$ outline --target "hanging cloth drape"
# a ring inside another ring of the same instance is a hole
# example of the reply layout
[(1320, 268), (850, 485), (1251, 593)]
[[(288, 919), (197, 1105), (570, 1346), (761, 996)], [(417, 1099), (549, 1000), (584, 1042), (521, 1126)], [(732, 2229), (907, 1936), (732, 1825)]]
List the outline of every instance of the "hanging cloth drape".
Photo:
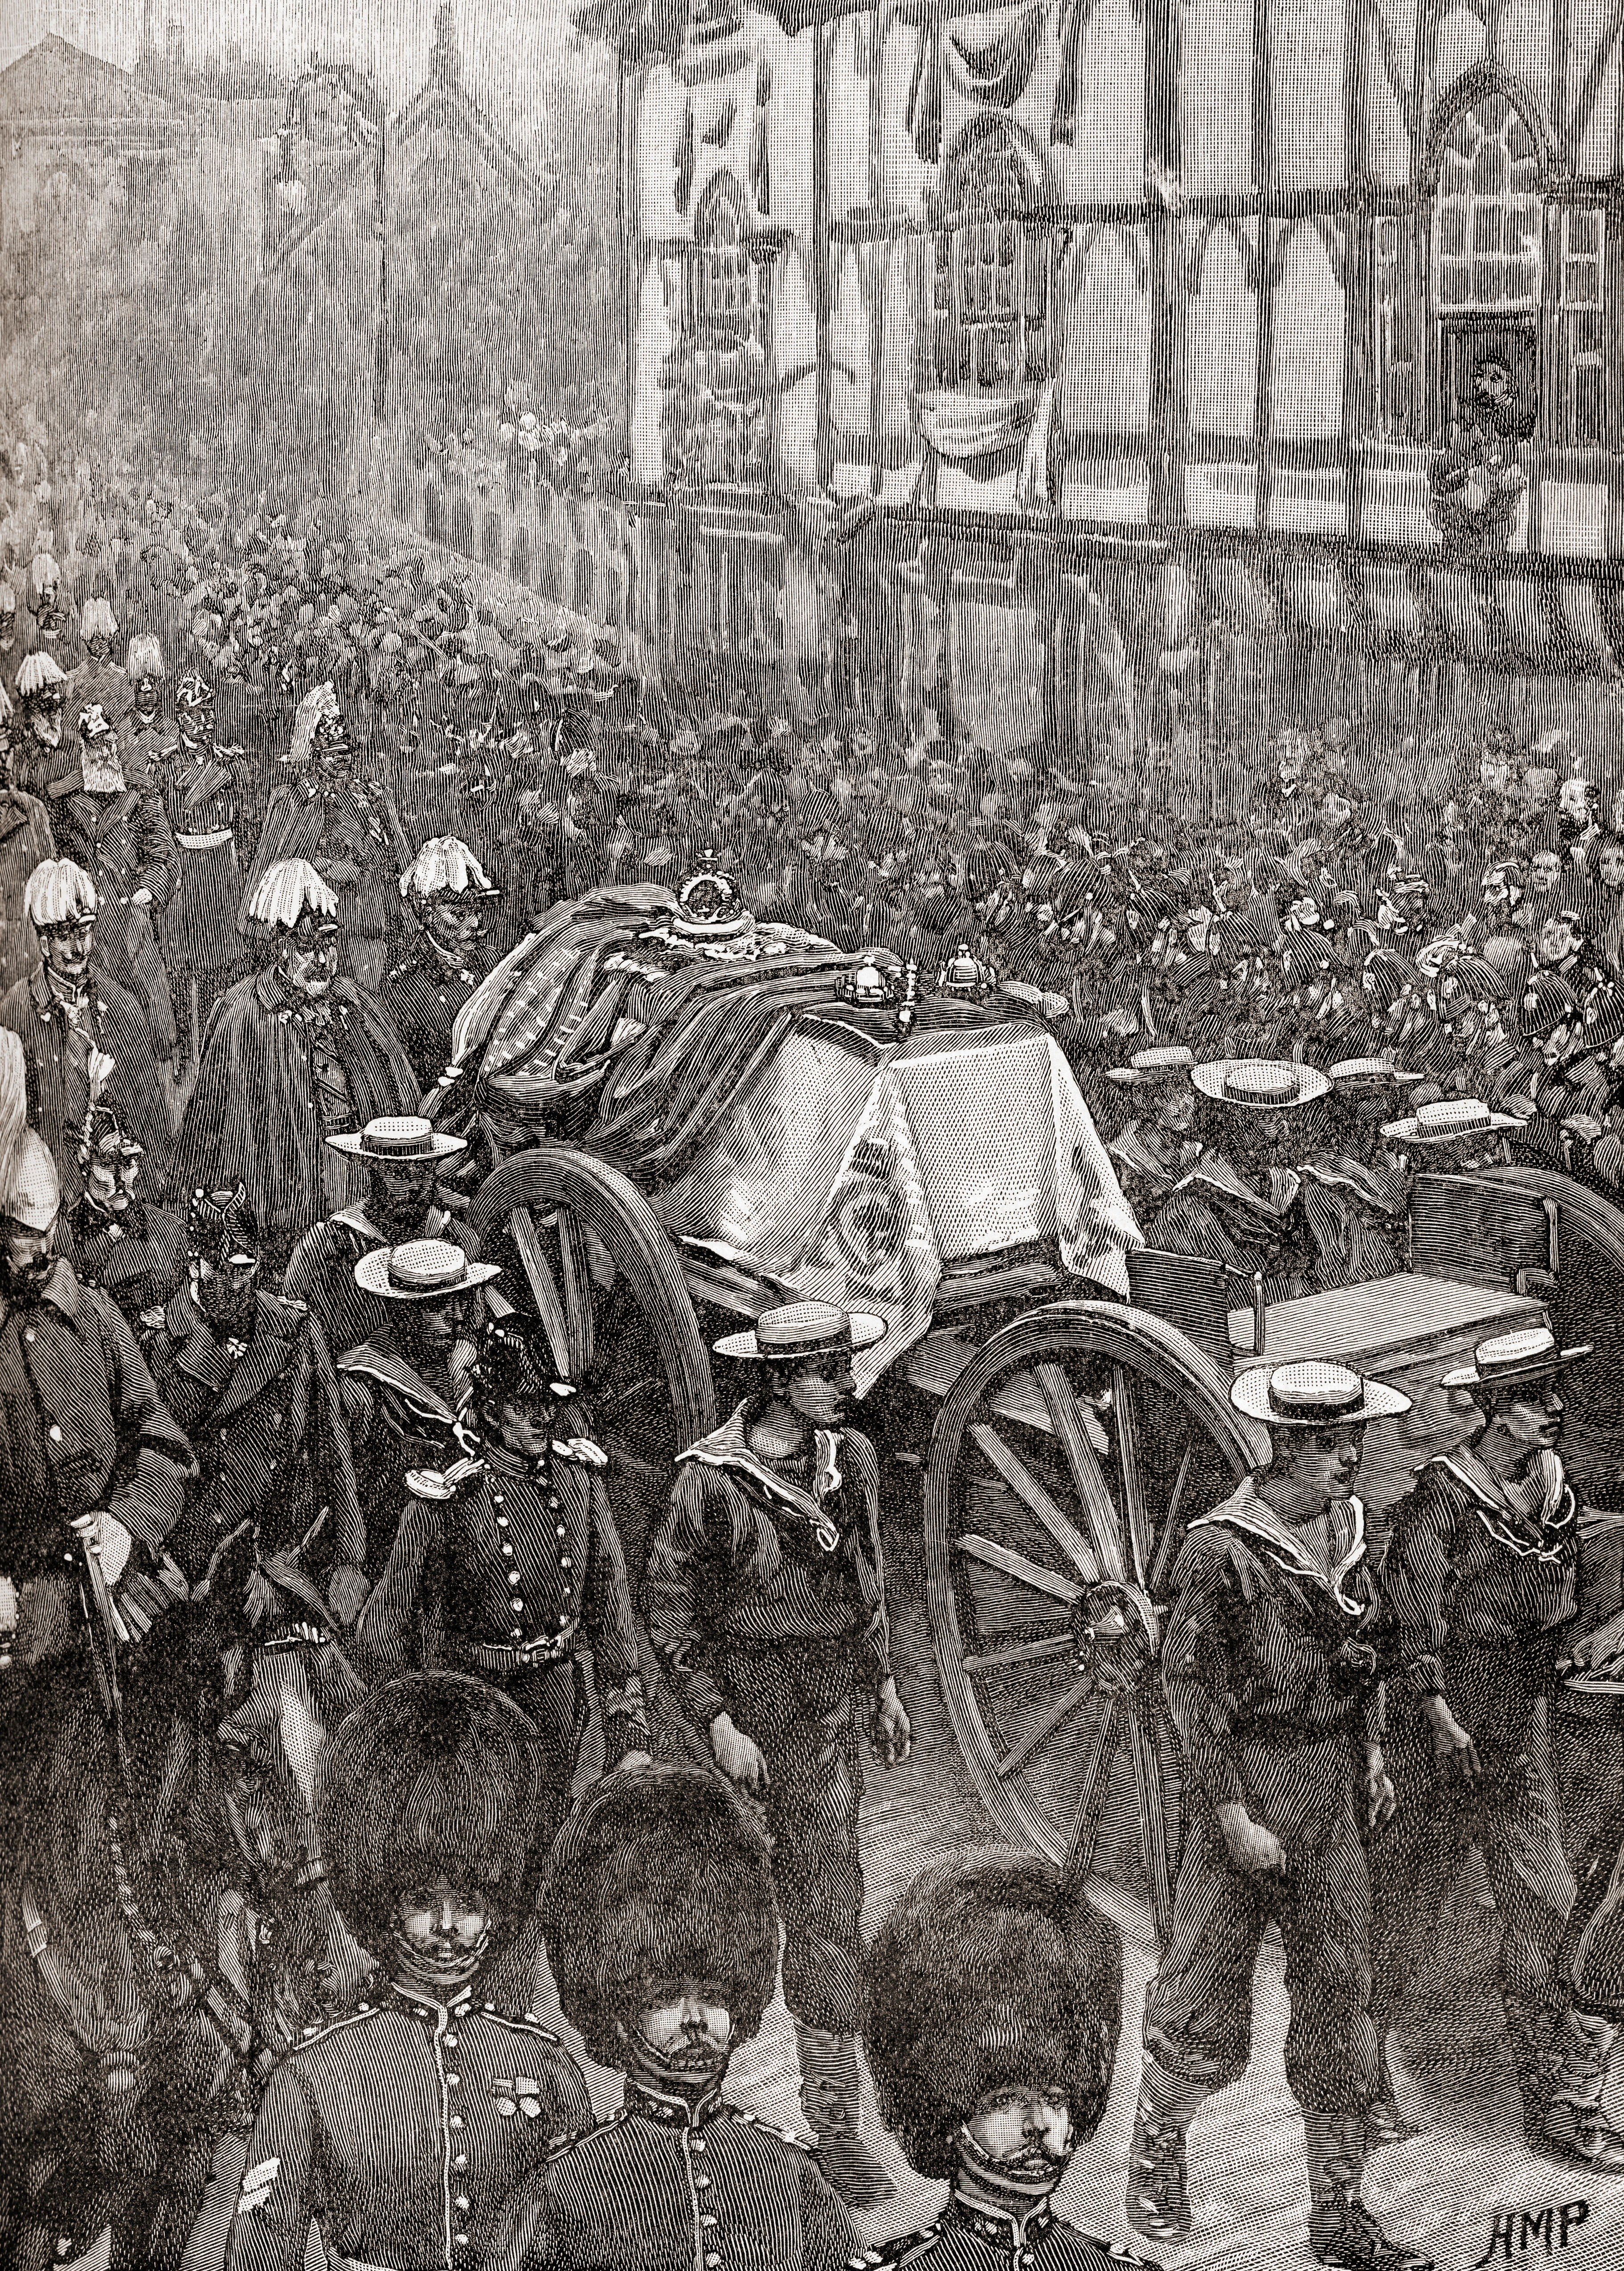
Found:
[(961, 31), (949, 33), (947, 48), (949, 70), (956, 89), (969, 99), (990, 107), (1007, 108), (1018, 101), (1027, 87), (1036, 62), (1044, 21), (1047, 0), (1027, 0), (1002, 20), (990, 35), (972, 42)]

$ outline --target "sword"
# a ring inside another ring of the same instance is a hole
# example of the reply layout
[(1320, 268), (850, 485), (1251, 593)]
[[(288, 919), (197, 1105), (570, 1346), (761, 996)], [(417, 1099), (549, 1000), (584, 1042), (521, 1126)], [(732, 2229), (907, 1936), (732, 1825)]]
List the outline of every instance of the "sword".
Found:
[(93, 1543), (93, 1526), (83, 1529), (75, 1524), (84, 1565), (81, 1600), (85, 1612), (93, 1667), (102, 1712), (108, 1727), (118, 1774), (127, 1788), (130, 1781), (130, 1763), (124, 1739), (122, 1692), (118, 1677), (117, 1649), (119, 1640), (129, 1635), (120, 1618)]

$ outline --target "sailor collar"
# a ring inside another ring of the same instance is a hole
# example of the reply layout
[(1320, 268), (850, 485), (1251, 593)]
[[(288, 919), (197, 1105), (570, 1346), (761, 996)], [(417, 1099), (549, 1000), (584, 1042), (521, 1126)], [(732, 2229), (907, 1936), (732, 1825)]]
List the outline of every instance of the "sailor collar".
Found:
[(833, 1552), (840, 1543), (840, 1531), (824, 1503), (840, 1490), (844, 1478), (839, 1461), (842, 1436), (838, 1432), (815, 1430), (814, 1488), (808, 1493), (760, 1458), (749, 1443), (742, 1419), (746, 1405), (742, 1401), (722, 1425), (678, 1455), (678, 1464), (689, 1460), (742, 1474), (803, 1518), (811, 1527), (823, 1551)]
[(1189, 1530), (1213, 1525), (1233, 1529), (1262, 1543), (1294, 1575), (1326, 1591), (1347, 1615), (1362, 1615), (1364, 1604), (1344, 1590), (1345, 1581), (1367, 1556), (1363, 1504), (1356, 1495), (1332, 1501), (1327, 1515), (1328, 1538), (1333, 1558), (1329, 1571), (1308, 1552), (1298, 1537), (1258, 1493), (1254, 1477), (1247, 1477), (1228, 1500), (1188, 1523)]
[(1505, 1485), (1468, 1450), (1463, 1449), (1426, 1463), (1426, 1467), (1444, 1468), (1471, 1498), (1483, 1526), (1496, 1541), (1517, 1556), (1559, 1561), (1568, 1549), (1576, 1512), (1574, 1494), (1565, 1479), (1547, 1494), (1543, 1509), (1509, 1495)]
[(627, 2079), (623, 2112), (668, 2129), (700, 2129), (730, 2111), (721, 2096), (720, 2083), (715, 2084), (695, 2103), (683, 2096), (659, 2091), (645, 2082)]
[[(355, 1203), (342, 1208), (330, 1218), (333, 1223), (342, 1225), (371, 1241), (374, 1247), (399, 1243), (399, 1239), (392, 1239), (376, 1225), (367, 1214), (364, 1204)], [(448, 1211), (435, 1206), (430, 1206), (421, 1228), (411, 1233), (415, 1238), (428, 1240), (442, 1238), (451, 1218)]]

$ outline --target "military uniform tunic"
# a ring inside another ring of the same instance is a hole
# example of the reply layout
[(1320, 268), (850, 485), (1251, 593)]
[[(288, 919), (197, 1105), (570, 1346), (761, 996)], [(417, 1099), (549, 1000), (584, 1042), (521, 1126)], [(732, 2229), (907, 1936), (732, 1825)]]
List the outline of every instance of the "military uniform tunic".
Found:
[(951, 2197), (941, 2219), (923, 2231), (897, 2236), (852, 2257), (848, 2271), (1122, 2271), (1122, 2266), (1149, 2271), (1143, 2259), (1119, 2244), (1089, 2237), (1043, 2203), (1023, 2219), (987, 2213)]
[(154, 1328), (170, 1300), (188, 1282), (189, 1255), (184, 1226), (178, 1215), (166, 1209), (138, 1202), (122, 1215), (106, 1214), (83, 1198), (72, 1210), (69, 1220), (70, 1255), (81, 1284), (108, 1292), (138, 1336)]
[(590, 1644), (602, 1716), (607, 1766), (649, 1745), (629, 1589), (624, 1559), (601, 1472), (555, 1453), (550, 1471), (537, 1473), (488, 1445), (485, 1472), (446, 1500), (410, 1494), (386, 1566), (362, 1613), (360, 1639), (376, 1677), (390, 1677), (411, 1668), (460, 1670), (500, 1686), (548, 1736), (556, 1784), (562, 1794), (571, 1779), (588, 1709), (581, 1648)]
[(565, 2141), (514, 2197), (488, 2260), (495, 2271), (845, 2271), (854, 2241), (849, 2215), (816, 2163), (809, 2145), (712, 2097), (697, 2108), (630, 2085), (622, 2109), (612, 2119)]
[(443, 2007), (391, 1989), (384, 2003), (307, 2035), (272, 2074), (255, 2120), (227, 2252), (227, 2271), (302, 2271), (311, 2221), (318, 2221), (333, 2260), (388, 2271), (481, 2271), (503, 2202), (544, 2158), (555, 2138), (592, 2118), (583, 2077), (556, 2037), (531, 2015), (515, 2021), (466, 1994)]

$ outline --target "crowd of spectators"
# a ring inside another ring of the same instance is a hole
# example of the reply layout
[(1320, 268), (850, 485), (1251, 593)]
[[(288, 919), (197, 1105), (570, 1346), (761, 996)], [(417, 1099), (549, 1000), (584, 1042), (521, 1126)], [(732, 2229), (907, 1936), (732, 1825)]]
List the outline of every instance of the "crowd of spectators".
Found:
[[(197, 672), (212, 696), (213, 739), (238, 778), (237, 847), (248, 870), (309, 689), (329, 681), (408, 853), (431, 838), (459, 837), (502, 890), (490, 945), (510, 942), (555, 901), (618, 879), (672, 883), (704, 868), (726, 873), (761, 919), (791, 921), (962, 991), (1011, 988), (1052, 1025), (1109, 1134), (1124, 1109), (1106, 1075), (1147, 1047), (1184, 1045), (1197, 1057), (1295, 1057), (1316, 1065), (1378, 1055), (1419, 1078), (1410, 1102), (1470, 1096), (1518, 1121), (1512, 1154), (1615, 1188), (1624, 1179), (1624, 802), (1583, 775), (1558, 733), (1465, 732), (1427, 771), (1425, 805), (1358, 719), (1278, 721), (1251, 751), (1243, 790), (1195, 813), (1152, 802), (1121, 767), (1041, 746), (994, 758), (958, 732), (947, 698), (904, 721), (787, 700), (770, 666), (713, 656), (656, 683), (586, 625), (540, 615), (453, 556), (139, 484), (31, 442), (13, 445), (0, 483), (0, 682), (13, 689), (47, 586), (58, 592), (53, 651), (112, 720), (130, 706), (129, 640), (158, 637), (168, 707), (182, 675)], [(108, 606), (115, 632), (86, 648), (86, 610)], [(12, 772), (28, 788), (28, 736), (12, 728)]]

